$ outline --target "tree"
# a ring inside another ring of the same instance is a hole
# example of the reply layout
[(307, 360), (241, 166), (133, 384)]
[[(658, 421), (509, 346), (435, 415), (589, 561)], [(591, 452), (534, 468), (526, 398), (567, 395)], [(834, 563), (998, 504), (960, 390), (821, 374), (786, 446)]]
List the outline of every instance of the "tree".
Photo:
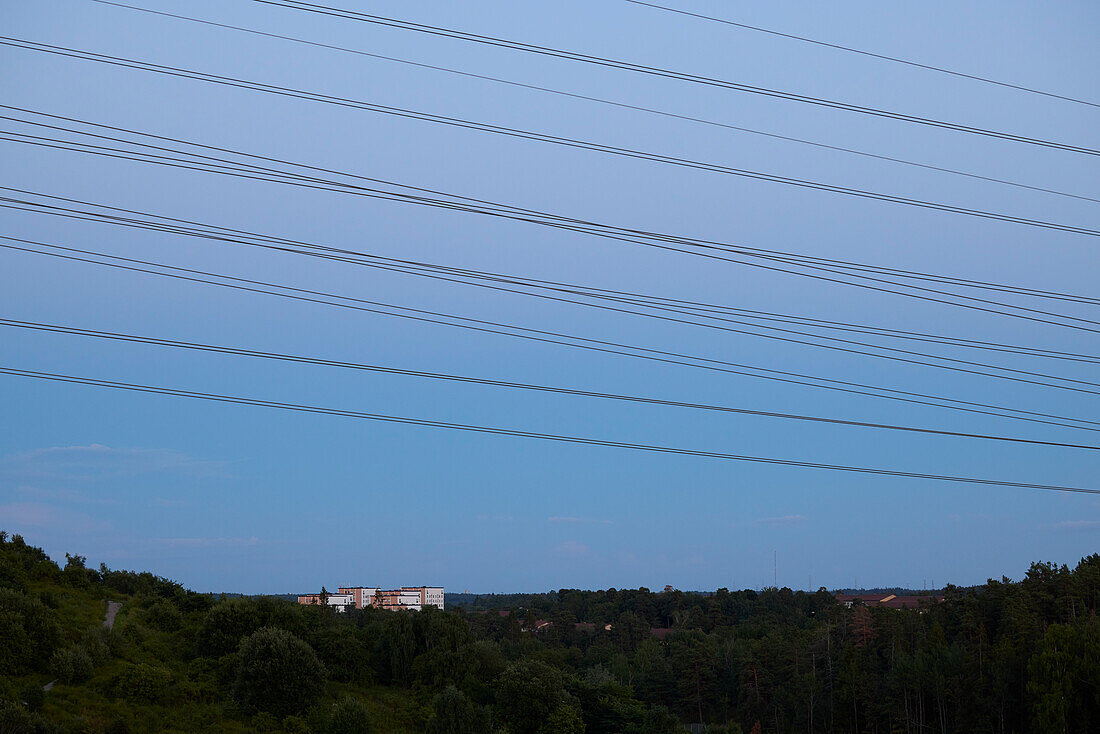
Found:
[(209, 657), (220, 657), (236, 651), (243, 637), (263, 627), (277, 627), (298, 635), (304, 633), (305, 627), (301, 606), (278, 599), (268, 598), (251, 599), (243, 598), (234, 598), (219, 602), (206, 612), (196, 638), (196, 646), (200, 654)]
[(5, 674), (36, 668), (40, 670), (44, 669), (60, 640), (60, 628), (56, 620), (56, 614), (36, 599), (31, 599), (21, 592), (8, 589), (0, 588), (0, 657), (0, 670), (4, 670)]
[(585, 724), (579, 712), (573, 707), (563, 702), (551, 711), (546, 721), (539, 730), (539, 734), (585, 734)]
[(673, 663), (681, 701), (685, 708), (693, 711), (700, 725), (705, 724), (704, 707), (715, 700), (715, 685), (717, 681), (717, 651), (713, 642), (709, 637), (699, 630), (689, 630), (673, 635), (670, 641), (670, 659)]
[(1027, 692), (1031, 700), (1031, 717), (1037, 731), (1062, 732), (1094, 731), (1100, 720), (1100, 621), (1092, 619), (1078, 625), (1051, 624), (1042, 640), (1040, 650), (1029, 660)]
[(432, 702), (433, 713), (428, 726), (428, 734), (482, 734), (489, 731), (489, 723), (484, 711), (479, 708), (463, 693), (452, 684), (435, 696)]
[(82, 588), (88, 586), (88, 572), (85, 566), (86, 556), (72, 555), (65, 553), (66, 563), (63, 572), (63, 578), (65, 583), (70, 586), (77, 588)]
[(545, 663), (534, 660), (520, 660), (510, 665), (498, 679), (498, 705), (503, 721), (510, 725), (515, 734), (535, 734), (541, 731), (551, 714), (567, 701), (561, 673)]
[(310, 646), (287, 631), (274, 628), (262, 628), (242, 640), (239, 649), (239, 668), (232, 691), (233, 699), (248, 712), (265, 711), (281, 717), (302, 712), (320, 698), (324, 690), (326, 670)]

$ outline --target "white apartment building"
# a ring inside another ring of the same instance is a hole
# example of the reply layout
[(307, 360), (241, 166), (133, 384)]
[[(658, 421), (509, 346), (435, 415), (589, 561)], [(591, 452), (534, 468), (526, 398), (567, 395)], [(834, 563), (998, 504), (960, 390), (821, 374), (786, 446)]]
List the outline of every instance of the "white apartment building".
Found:
[[(403, 587), (391, 590), (384, 590), (378, 587), (340, 586), (337, 593), (327, 595), (327, 604), (342, 612), (349, 608), (360, 609), (370, 606), (393, 611), (420, 611), (426, 606), (433, 606), (443, 610), (445, 603), (444, 587)], [(321, 604), (321, 594), (309, 594), (297, 597), (300, 604)]]
[(355, 600), (352, 594), (339, 593), (329, 595), (327, 601), (327, 605), (334, 607), (337, 612), (344, 612), (349, 606), (354, 608)]

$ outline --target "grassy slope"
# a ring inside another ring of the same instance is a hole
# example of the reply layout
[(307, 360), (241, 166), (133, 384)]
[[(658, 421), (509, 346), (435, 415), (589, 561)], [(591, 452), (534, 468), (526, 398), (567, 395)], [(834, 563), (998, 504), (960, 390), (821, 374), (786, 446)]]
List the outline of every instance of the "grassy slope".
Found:
[[(46, 695), (39, 714), (54, 723), (77, 724), (85, 731), (102, 731), (119, 719), (129, 722), (132, 731), (181, 732), (257, 732), (250, 719), (235, 708), (201, 661), (188, 661), (196, 620), (188, 620), (180, 631), (169, 633), (143, 625), (131, 597), (114, 592), (109, 599), (124, 602), (115, 620), (115, 629), (126, 641), (120, 655), (97, 667), (91, 679), (79, 684), (57, 683)], [(378, 731), (410, 734), (422, 730), (417, 723), (424, 715), (411, 692), (378, 686), (368, 687), (329, 682), (328, 693), (334, 701), (350, 694), (365, 702), (373, 715)], [(102, 626), (108, 599), (98, 591), (84, 591), (46, 582), (32, 582), (27, 584), (27, 595), (44, 594), (56, 602), (55, 612), (62, 629), (63, 646), (77, 642), (88, 628)], [(163, 704), (130, 701), (111, 695), (111, 681), (131, 663), (144, 663), (171, 670), (176, 691), (186, 700)], [(54, 679), (53, 675), (35, 673), (19, 676), (2, 676), (5, 688), (15, 695), (31, 686), (42, 686)]]

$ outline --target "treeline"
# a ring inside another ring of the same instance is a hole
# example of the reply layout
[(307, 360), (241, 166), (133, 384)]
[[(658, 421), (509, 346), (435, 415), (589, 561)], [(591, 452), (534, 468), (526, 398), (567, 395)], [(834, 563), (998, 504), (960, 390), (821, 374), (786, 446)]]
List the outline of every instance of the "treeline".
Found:
[[(369, 609), (340, 614), (275, 598), (217, 598), (188, 591), (156, 575), (84, 568), (84, 559), (69, 555), (63, 569), (18, 537), (0, 539), (0, 641), (0, 666), (11, 672), (0, 686), (0, 728), (17, 719), (29, 731), (423, 731), (453, 734), (681, 733), (689, 723), (711, 732), (1090, 732), (1100, 730), (1100, 554), (1083, 559), (1075, 568), (1035, 563), (1019, 583), (1004, 579), (969, 589), (945, 588), (945, 600), (917, 610), (838, 605), (830, 593), (780, 590), (693, 593), (611, 589), (518, 596), (510, 609), (455, 609), (402, 613)], [(63, 612), (75, 599), (125, 598), (126, 602), (112, 633), (66, 624)], [(92, 667), (41, 697), (29, 688), (57, 675), (57, 652), (88, 656)]]

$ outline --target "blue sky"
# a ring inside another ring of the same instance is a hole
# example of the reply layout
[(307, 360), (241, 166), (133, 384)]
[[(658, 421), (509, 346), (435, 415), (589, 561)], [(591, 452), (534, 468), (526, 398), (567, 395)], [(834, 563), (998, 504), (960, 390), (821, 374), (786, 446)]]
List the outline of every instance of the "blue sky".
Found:
[[(1033, 559), (1070, 563), (1100, 548), (1100, 500), (1095, 497), (839, 473), (553, 444), (183, 400), (3, 377), (0, 382), (0, 524), (59, 557), (68, 550), (114, 567), (151, 570), (203, 591), (286, 592), (338, 585), (443, 584), (450, 590), (538, 591), (563, 587), (761, 587), (773, 579), (788, 587), (965, 584), (1022, 573)], [(1094, 239), (628, 160), (0, 47), (0, 95), (5, 103), (586, 218), (664, 232), (1074, 293), (1094, 294), (1099, 260)], [(1096, 336), (507, 222), (0, 143), (0, 184), (398, 257), (774, 311), (1096, 354)], [(1096, 443), (1089, 434), (583, 352), (1, 251), (0, 314), (12, 318), (418, 369), (772, 410)], [(129, 11), (80, 0), (45, 0), (0, 8), (6, 35), (671, 155), (1095, 228), (1098, 205), (998, 185)], [(1086, 452), (977, 442), (516, 392), (2, 329), (0, 363), (8, 366), (390, 414), (802, 460), (1066, 485), (1097, 486), (1097, 457)], [(390, 2), (344, 7), (1090, 147), (1100, 147), (1100, 112), (1086, 107), (682, 17), (621, 2)], [(1087, 418), (1097, 414), (1095, 397), (570, 307), (281, 254), (4, 210), (1, 234), (694, 354)], [(134, 4), (751, 127), (1091, 196), (1100, 190), (1094, 158), (309, 15), (242, 0), (136, 0)], [(1087, 99), (1100, 99), (1095, 3), (738, 3), (686, 0), (676, 6)], [(1086, 366), (996, 357), (1003, 364), (1095, 380)]]

